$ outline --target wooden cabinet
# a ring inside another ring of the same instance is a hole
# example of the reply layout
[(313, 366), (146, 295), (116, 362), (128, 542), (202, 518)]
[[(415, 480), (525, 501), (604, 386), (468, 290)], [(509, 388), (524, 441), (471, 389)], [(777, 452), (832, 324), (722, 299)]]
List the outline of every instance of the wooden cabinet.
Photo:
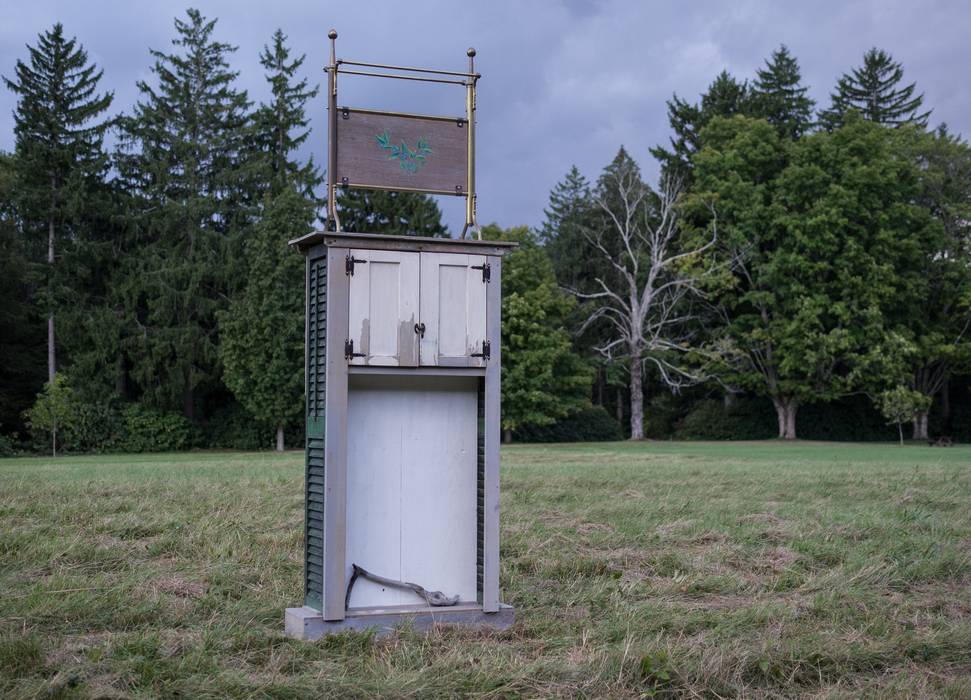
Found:
[(491, 268), (486, 256), (479, 255), (352, 249), (345, 256), (345, 270), (349, 278), (348, 302), (349, 306), (346, 355), (351, 365), (408, 367), (423, 366), (466, 367), (484, 367), (489, 359), (491, 349), (487, 336), (486, 300)]
[(345, 273), (350, 277), (349, 284), (348, 342), (346, 355), (352, 365), (393, 366), (417, 366), (419, 334), (416, 330), (419, 319), (419, 253), (358, 249), (349, 251), (345, 257)]
[(420, 317), (425, 330), (420, 345), (420, 364), (430, 366), (483, 367), (488, 357), (486, 327), (486, 294), (490, 268), (486, 256), (446, 253), (421, 253)]

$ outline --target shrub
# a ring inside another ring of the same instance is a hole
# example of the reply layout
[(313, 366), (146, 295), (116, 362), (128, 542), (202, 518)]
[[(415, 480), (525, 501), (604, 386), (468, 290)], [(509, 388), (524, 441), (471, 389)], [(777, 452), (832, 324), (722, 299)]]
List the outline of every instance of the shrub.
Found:
[(524, 442), (581, 442), (614, 441), (623, 439), (623, 433), (619, 424), (602, 406), (592, 406), (547, 426), (534, 426), (524, 427), (515, 432), (515, 439)]
[(266, 449), (271, 446), (274, 432), (260, 423), (236, 401), (230, 401), (214, 411), (203, 432), (202, 440), (204, 445), (210, 448), (223, 449), (251, 450)]
[(705, 399), (695, 404), (682, 421), (675, 434), (676, 439), (697, 440), (755, 440), (775, 437), (777, 433), (777, 426), (772, 405), (768, 400), (756, 398), (741, 398), (733, 406), (727, 409), (721, 400)]
[(122, 409), (122, 435), (117, 447), (122, 452), (148, 452), (171, 451), (186, 449), (192, 446), (192, 427), (188, 419), (179, 414), (160, 412), (144, 407), (139, 404), (131, 404)]

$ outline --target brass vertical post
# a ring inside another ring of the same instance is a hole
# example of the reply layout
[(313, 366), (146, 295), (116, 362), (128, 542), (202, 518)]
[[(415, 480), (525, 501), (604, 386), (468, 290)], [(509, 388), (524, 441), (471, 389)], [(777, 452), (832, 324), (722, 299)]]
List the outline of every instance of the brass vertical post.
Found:
[(474, 228), (478, 239), (481, 239), (481, 230), (477, 224), (476, 215), (475, 157), (475, 120), (476, 98), (476, 78), (474, 68), (474, 59), (476, 52), (474, 48), (468, 48), (467, 53), (469, 63), (466, 102), (466, 113), (468, 129), (467, 148), (467, 163), (466, 223), (463, 229), (462, 238), (464, 239), (470, 227)]
[(337, 77), (336, 39), (338, 35), (336, 30), (331, 29), (328, 34), (330, 41), (330, 63), (327, 68), (328, 76), (328, 152), (327, 185), (328, 229), (332, 231), (340, 231), (342, 227), (337, 210), (336, 198), (337, 156)]

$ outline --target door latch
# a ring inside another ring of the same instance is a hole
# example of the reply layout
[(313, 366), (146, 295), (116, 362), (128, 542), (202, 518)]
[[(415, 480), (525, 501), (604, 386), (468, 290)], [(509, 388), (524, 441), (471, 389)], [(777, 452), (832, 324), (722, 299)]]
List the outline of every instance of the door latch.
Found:
[(349, 361), (356, 357), (365, 357), (367, 353), (355, 353), (353, 340), (349, 339), (345, 341), (345, 359)]
[(419, 335), (420, 338), (423, 338), (426, 328), (425, 324), (422, 322), (420, 323), (416, 323), (414, 326), (415, 333)]
[(350, 276), (354, 276), (354, 264), (367, 264), (368, 260), (358, 259), (354, 258), (352, 255), (348, 254), (345, 258), (345, 274)]
[(482, 352), (478, 353), (473, 353), (469, 356), (474, 357), (480, 357), (487, 361), (490, 359), (491, 351), (491, 345), (490, 341), (486, 340), (482, 342)]
[(488, 263), (482, 264), (484, 265), (471, 266), (472, 269), (482, 270), (482, 280), (485, 284), (491, 281), (491, 265)]

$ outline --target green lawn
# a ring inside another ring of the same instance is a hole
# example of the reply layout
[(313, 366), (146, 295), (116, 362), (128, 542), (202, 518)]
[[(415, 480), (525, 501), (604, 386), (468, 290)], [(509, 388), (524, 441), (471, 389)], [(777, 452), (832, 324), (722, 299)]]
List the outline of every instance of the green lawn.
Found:
[(0, 460), (0, 695), (7, 697), (244, 697), (639, 696), (971, 697), (971, 447), (760, 443), (649, 443), (510, 447), (503, 450), (502, 585), (504, 599), (517, 607), (517, 625), (501, 633), (442, 628), (424, 637), (406, 629), (386, 639), (351, 633), (312, 644), (293, 641), (282, 636), (283, 609), (301, 601), (302, 549), (302, 453), (219, 453)]

